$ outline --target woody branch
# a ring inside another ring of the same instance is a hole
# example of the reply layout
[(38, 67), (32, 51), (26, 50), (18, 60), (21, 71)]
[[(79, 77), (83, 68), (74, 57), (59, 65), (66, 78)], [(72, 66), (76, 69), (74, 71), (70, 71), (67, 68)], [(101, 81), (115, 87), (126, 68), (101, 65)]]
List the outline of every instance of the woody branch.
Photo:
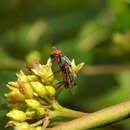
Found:
[(107, 108), (106, 108), (102, 110), (89, 114), (86, 115), (81, 117), (68, 122), (62, 124), (54, 127), (53, 128), (49, 128), (46, 130), (76, 130), (89, 129), (99, 127), (103, 127), (101, 126), (107, 125), (111, 123), (112, 123), (129, 118), (130, 114), (130, 101), (128, 101), (123, 103)]

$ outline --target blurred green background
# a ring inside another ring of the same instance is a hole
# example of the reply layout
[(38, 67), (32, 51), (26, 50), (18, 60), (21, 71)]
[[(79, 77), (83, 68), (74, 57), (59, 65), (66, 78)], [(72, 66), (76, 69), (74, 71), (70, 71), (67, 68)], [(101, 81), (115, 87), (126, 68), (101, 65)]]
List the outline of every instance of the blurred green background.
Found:
[[(1, 121), (0, 130), (6, 129), (3, 127), (7, 121), (5, 114), (8, 110), (7, 105), (7, 101), (5, 100), (4, 93), (8, 91), (5, 87), (5, 85), (8, 81), (12, 81), (16, 79), (15, 73), (24, 68), (25, 64), (30, 63), (34, 59), (38, 58), (42, 63), (46, 63), (47, 58), (48, 58), (53, 46), (61, 48), (70, 59), (75, 59), (76, 63), (85, 62), (85, 67), (78, 75), (78, 87), (75, 95), (71, 95), (68, 90), (64, 90), (59, 97), (59, 102), (63, 105), (67, 107), (86, 112), (92, 112), (130, 99), (130, 34), (130, 0), (54, 0), (7, 0), (0, 0), (0, 123)], [(94, 130), (130, 130), (130, 120), (126, 120), (108, 127), (96, 129)]]

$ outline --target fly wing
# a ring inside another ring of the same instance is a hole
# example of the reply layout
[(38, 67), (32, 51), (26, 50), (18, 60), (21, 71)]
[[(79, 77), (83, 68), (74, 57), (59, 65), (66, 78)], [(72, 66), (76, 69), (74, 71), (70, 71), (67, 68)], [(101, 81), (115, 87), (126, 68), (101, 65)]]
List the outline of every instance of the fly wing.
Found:
[(68, 86), (70, 89), (72, 94), (76, 93), (75, 92), (76, 86), (76, 80), (77, 76), (70, 66), (66, 67), (66, 78)]
[(61, 58), (63, 63), (61, 64), (65, 64), (66, 63), (70, 66), (71, 66), (71, 62), (68, 57), (64, 56), (61, 57), (63, 58)]
[(65, 87), (71, 88), (70, 89), (72, 94), (74, 94), (76, 86), (76, 81), (77, 75), (76, 74), (72, 69), (70, 60), (65, 56), (62, 56), (60, 60), (61, 60), (61, 70), (64, 82), (65, 82)]

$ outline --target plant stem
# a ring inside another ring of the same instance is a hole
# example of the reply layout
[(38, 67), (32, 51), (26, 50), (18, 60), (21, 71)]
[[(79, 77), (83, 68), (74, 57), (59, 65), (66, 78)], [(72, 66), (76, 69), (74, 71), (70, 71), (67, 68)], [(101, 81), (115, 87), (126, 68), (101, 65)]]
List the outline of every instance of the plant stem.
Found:
[(101, 127), (108, 124), (116, 122), (120, 120), (122, 120), (128, 118), (130, 115), (130, 101), (126, 102), (110, 107), (104, 109), (93, 113), (91, 114), (86, 115), (68, 122), (62, 124), (54, 127), (53, 128), (49, 128), (46, 130), (81, 130), (94, 128), (99, 127)]
[(59, 117), (75, 118), (77, 118), (85, 115), (88, 113), (80, 112), (66, 108), (58, 104), (58, 102), (55, 102), (53, 105), (54, 111), (50, 111), (49, 114), (52, 118)]
[(35, 127), (41, 125), (43, 122), (43, 120), (40, 120), (36, 122), (32, 124), (31, 123), (31, 127)]

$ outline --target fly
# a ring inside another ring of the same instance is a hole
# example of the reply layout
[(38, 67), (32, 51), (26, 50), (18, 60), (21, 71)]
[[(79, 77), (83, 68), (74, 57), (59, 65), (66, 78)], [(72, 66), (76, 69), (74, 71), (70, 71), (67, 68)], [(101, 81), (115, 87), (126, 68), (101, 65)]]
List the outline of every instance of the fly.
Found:
[(73, 71), (71, 63), (69, 59), (64, 55), (63, 51), (57, 48), (55, 48), (53, 52), (52, 52), (50, 56), (53, 61), (59, 65), (60, 71), (63, 78), (64, 84), (66, 88), (70, 88), (72, 93), (74, 93), (74, 90), (76, 86), (76, 82), (77, 76), (75, 72)]

